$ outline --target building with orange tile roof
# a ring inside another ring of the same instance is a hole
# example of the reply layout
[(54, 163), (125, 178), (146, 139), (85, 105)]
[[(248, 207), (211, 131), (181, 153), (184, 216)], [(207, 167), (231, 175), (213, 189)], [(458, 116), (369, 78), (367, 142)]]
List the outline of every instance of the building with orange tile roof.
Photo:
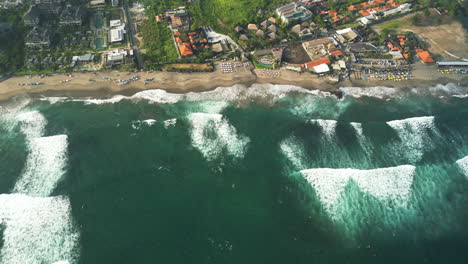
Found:
[(344, 53), (340, 50), (336, 50), (331, 52), (330, 53), (330, 54), (337, 57), (338, 56), (342, 56), (343, 54)]
[(182, 56), (194, 55), (193, 54), (193, 53), (192, 49), (190, 45), (190, 44), (191, 43), (185, 42), (180, 45), (179, 44), (179, 49)]
[(420, 58), (423, 63), (434, 63), (435, 61), (429, 53), (429, 52), (426, 51), (422, 49), (416, 49), (417, 54), (419, 58)]
[(302, 68), (309, 69), (322, 64), (330, 64), (331, 62), (329, 58), (327, 57), (326, 57), (313, 61), (302, 64)]
[(365, 16), (369, 16), (370, 14), (368, 11), (364, 10), (360, 10), (359, 13), (360, 14), (365, 17)]

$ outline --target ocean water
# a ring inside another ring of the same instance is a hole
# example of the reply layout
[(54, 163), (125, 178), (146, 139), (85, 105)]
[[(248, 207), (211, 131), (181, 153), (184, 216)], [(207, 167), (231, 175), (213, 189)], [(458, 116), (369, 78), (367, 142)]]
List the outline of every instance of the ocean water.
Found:
[(343, 88), (344, 98), (291, 86), (260, 85), (227, 87), (204, 93), (170, 94), (160, 90), (145, 91), (129, 97), (117, 96), (107, 99), (78, 99), (51, 97), (36, 98), (18, 97), (1, 104), (0, 112), (0, 264), (180, 263), (468, 263), (468, 97), (468, 88), (451, 85), (399, 90), (381, 87), (367, 89)]

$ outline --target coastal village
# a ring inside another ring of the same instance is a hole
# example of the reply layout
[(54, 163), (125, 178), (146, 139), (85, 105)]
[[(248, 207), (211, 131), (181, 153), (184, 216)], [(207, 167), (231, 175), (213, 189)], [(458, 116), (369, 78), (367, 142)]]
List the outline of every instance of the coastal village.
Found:
[[(201, 5), (204, 0), (178, 0), (168, 9), (155, 8), (150, 1), (141, 2), (121, 0), (83, 0), (79, 1), (63, 0), (0, 0), (0, 8), (9, 11), (16, 10), (21, 16), (24, 52), (19, 66), (13, 71), (4, 70), (3, 76), (65, 73), (109, 71), (150, 72), (157, 71), (190, 73), (197, 72), (218, 72), (223, 75), (250, 72), (261, 78), (278, 78), (291, 72), (298, 73), (304, 78), (320, 78), (332, 83), (347, 81), (390, 81), (399, 82), (414, 79), (431, 80), (443, 77), (460, 81), (468, 76), (468, 55), (463, 28), (460, 36), (454, 36), (440, 28), (438, 39), (423, 27), (435, 28), (440, 25), (454, 23), (449, 11), (441, 5), (424, 5), (418, 1), (396, 0), (340, 1), (313, 0), (281, 1), (270, 9), (258, 8), (251, 20), (247, 19), (230, 26), (219, 20), (219, 24), (204, 24), (200, 20), (200, 14), (193, 12), (195, 4)], [(0, 25), (0, 36), (11, 34), (17, 27), (2, 21)], [(120, 85), (128, 85), (132, 80), (114, 80)], [(463, 38), (460, 42), (448, 41), (456, 38)]]

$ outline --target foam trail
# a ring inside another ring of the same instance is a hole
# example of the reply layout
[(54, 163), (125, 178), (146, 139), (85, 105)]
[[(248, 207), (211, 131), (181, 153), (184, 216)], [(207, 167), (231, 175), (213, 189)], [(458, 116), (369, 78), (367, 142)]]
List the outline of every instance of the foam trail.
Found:
[(310, 122), (310, 123), (318, 125), (321, 129), (326, 139), (330, 142), (334, 142), (334, 139), (336, 131), (337, 121), (333, 120), (313, 119), (308, 121)]
[(20, 263), (35, 264), (52, 263), (56, 262), (61, 263), (76, 263), (78, 255), (78, 246), (79, 234), (74, 225), (71, 215), (71, 209), (69, 199), (61, 196), (55, 197), (32, 197), (21, 194), (0, 194), (0, 223), (5, 227), (3, 233), (3, 246), (0, 251), (0, 262), (3, 264), (16, 264)]
[(355, 131), (356, 132), (356, 136), (361, 147), (367, 155), (369, 157), (371, 157), (373, 151), (373, 147), (372, 146), (366, 138), (364, 134), (363, 128), (361, 123), (356, 123), (352, 122), (351, 125)]
[(338, 216), (337, 207), (341, 198), (344, 198), (344, 190), (351, 179), (359, 186), (361, 191), (367, 193), (383, 202), (390, 204), (394, 204), (401, 207), (406, 207), (410, 197), (412, 184), (415, 170), (415, 167), (410, 165), (404, 165), (396, 167), (375, 169), (371, 170), (343, 169), (310, 169), (301, 171), (302, 176), (307, 180), (315, 190), (325, 209), (335, 220)]
[(306, 167), (305, 162), (304, 160), (306, 156), (305, 152), (304, 147), (295, 137), (291, 136), (280, 143), (280, 148), (283, 154), (293, 165), (297, 170), (305, 169)]
[(435, 126), (433, 116), (429, 116), (425, 117), (419, 117), (390, 121), (386, 123), (398, 134), (402, 144), (395, 149), (398, 155), (403, 155), (411, 162), (417, 162), (421, 160), (425, 151), (431, 150), (433, 147), (429, 132), (431, 131), (438, 135), (438, 132)]
[(33, 138), (41, 137), (43, 135), (47, 121), (43, 115), (38, 111), (32, 111), (28, 112), (20, 113), (17, 117), (18, 121), (20, 122), (20, 126), (21, 132), (25, 135), (28, 140), (30, 140)]
[(32, 139), (30, 145), (31, 151), (27, 158), (25, 168), (22, 175), (16, 183), (13, 191), (19, 193), (27, 194), (33, 196), (39, 196), (43, 197), (48, 196), (53, 192), (58, 182), (65, 173), (65, 169), (67, 160), (67, 150), (68, 144), (66, 135), (59, 135), (55, 136), (36, 138)]
[(465, 157), (456, 161), (457, 164), (463, 173), (468, 177), (468, 156), (465, 156)]
[(224, 149), (228, 154), (241, 159), (245, 154), (250, 139), (244, 136), (237, 135), (237, 130), (226, 121), (221, 114), (192, 113), (187, 117), (191, 123), (192, 127), (191, 133), (192, 143), (193, 146), (198, 149), (207, 160), (213, 160), (220, 157)]

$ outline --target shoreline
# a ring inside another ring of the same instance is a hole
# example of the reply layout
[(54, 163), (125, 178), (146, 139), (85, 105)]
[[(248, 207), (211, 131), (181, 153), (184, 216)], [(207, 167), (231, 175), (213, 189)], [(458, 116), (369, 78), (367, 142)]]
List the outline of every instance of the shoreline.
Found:
[[(310, 90), (318, 90), (340, 95), (340, 87), (359, 87), (363, 88), (374, 87), (409, 88), (433, 86), (440, 84), (456, 83), (462, 85), (468, 85), (468, 78), (457, 80), (447, 78), (434, 80), (411, 79), (399, 82), (366, 80), (348, 80), (338, 83), (330, 81), (327, 77), (318, 77), (305, 73), (299, 73), (286, 70), (280, 70), (280, 75), (276, 77), (263, 77), (249, 71), (234, 73), (222, 73), (218, 71), (209, 73), (186, 73), (164, 72), (129, 72), (119, 71), (88, 73), (72, 73), (72, 78), (66, 74), (55, 74), (51, 76), (42, 78), (38, 76), (23, 76), (13, 77), (0, 82), (0, 101), (5, 101), (13, 97), (25, 94), (34, 97), (49, 96), (72, 97), (89, 97), (108, 98), (118, 94), (129, 96), (144, 90), (159, 89), (172, 93), (182, 94), (192, 92), (201, 92), (213, 90), (219, 87), (228, 87), (238, 84), (249, 86), (255, 83), (279, 85), (294, 85)], [(127, 85), (121, 85), (103, 78), (111, 78), (117, 80), (130, 78), (133, 76), (140, 76), (139, 80), (131, 82)], [(33, 83), (38, 82), (44, 84), (35, 86), (20, 86), (19, 83)], [(154, 78), (154, 81), (148, 81), (146, 85), (144, 79)]]

